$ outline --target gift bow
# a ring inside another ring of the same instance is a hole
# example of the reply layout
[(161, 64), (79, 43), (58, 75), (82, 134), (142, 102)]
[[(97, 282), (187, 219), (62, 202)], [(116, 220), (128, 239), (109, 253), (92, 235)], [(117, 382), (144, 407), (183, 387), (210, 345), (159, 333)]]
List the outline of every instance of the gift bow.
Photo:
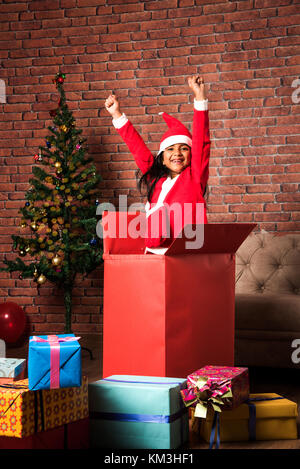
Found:
[(59, 337), (56, 335), (50, 335), (45, 339), (37, 336), (33, 336), (30, 340), (30, 342), (44, 342), (49, 343), (50, 347), (50, 389), (56, 389), (60, 387), (60, 383), (59, 379), (60, 375), (60, 342), (67, 342), (76, 341), (80, 339), (80, 337), (69, 336), (67, 337)]
[(211, 405), (216, 412), (221, 412), (222, 410), (221, 406), (225, 405), (227, 399), (232, 397), (231, 380), (229, 379), (201, 376), (196, 379), (190, 378), (190, 382), (188, 384), (188, 388), (181, 391), (184, 403), (188, 406), (196, 404), (194, 416), (201, 418), (206, 418), (208, 406)]

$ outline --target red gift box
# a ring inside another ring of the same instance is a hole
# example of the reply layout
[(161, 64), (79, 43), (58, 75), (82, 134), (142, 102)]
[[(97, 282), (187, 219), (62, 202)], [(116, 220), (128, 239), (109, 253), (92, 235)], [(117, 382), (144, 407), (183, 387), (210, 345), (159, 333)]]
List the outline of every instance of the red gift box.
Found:
[[(144, 254), (144, 240), (142, 236), (135, 239), (120, 234), (120, 227), (128, 226), (137, 215), (124, 212), (115, 213), (109, 212), (102, 219), (104, 234), (104, 305), (103, 340), (103, 377), (115, 374), (124, 374), (177, 377), (186, 376), (196, 369), (209, 363), (234, 366), (235, 265), (235, 252), (256, 224), (213, 224), (203, 225), (204, 235), (203, 247), (196, 249), (186, 247), (188, 240), (184, 233), (172, 242), (165, 255)], [(111, 220), (116, 220), (117, 231), (111, 229)]]

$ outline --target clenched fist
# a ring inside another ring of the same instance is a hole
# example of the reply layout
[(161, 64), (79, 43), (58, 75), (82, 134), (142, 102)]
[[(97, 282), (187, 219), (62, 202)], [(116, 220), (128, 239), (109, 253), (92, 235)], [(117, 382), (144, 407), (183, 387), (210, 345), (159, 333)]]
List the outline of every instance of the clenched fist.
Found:
[(204, 100), (206, 99), (206, 95), (204, 81), (203, 77), (198, 75), (194, 75), (189, 77), (188, 78), (188, 83), (189, 87), (193, 90), (194, 94), (196, 100)]
[(105, 107), (107, 110), (111, 115), (113, 119), (116, 119), (122, 116), (122, 114), (120, 110), (120, 106), (119, 102), (117, 98), (114, 94), (110, 94), (106, 100), (105, 103)]

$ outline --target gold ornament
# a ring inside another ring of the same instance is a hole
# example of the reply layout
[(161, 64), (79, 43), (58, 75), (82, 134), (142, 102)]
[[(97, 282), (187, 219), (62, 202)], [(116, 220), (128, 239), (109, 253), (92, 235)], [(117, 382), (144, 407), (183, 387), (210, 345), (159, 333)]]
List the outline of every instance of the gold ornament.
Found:
[(32, 229), (32, 230), (36, 231), (38, 227), (35, 221), (30, 224), (30, 225)]
[(56, 254), (53, 258), (52, 260), (52, 264), (55, 266), (59, 266), (61, 264), (62, 260), (62, 258)]
[(55, 162), (54, 166), (56, 167), (54, 168), (58, 168), (57, 169), (61, 167), (61, 164), (58, 160), (57, 162)]
[(38, 272), (35, 266), (34, 270), (33, 275), (35, 278), (38, 277)]
[(62, 125), (61, 127), (60, 125), (60, 130), (64, 131), (62, 132), (67, 132), (67, 130), (68, 130), (66, 125)]
[(20, 226), (23, 228), (25, 228), (27, 225), (25, 220), (22, 220)]
[(42, 284), (46, 282), (46, 278), (43, 274), (39, 274), (41, 275), (37, 278), (37, 283), (41, 285)]

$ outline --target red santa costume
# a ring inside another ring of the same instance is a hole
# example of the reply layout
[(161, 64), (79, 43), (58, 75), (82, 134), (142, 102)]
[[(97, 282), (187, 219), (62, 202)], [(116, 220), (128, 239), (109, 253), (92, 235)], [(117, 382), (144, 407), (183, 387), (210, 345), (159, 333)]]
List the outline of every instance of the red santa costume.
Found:
[[(147, 202), (145, 207), (148, 227), (147, 236), (145, 240), (146, 252), (164, 254), (171, 242), (182, 230), (186, 224), (207, 223), (205, 203), (203, 195), (207, 183), (209, 172), (210, 140), (209, 133), (208, 100), (198, 101), (194, 100), (193, 136), (181, 122), (165, 113), (161, 113), (169, 129), (162, 137), (158, 154), (170, 146), (179, 143), (188, 144), (191, 148), (191, 163), (180, 174), (173, 178), (166, 176), (160, 178), (156, 184), (152, 194), (151, 200)], [(119, 118), (113, 120), (113, 124), (133, 155), (140, 170), (144, 174), (150, 169), (154, 161), (154, 157), (137, 131), (124, 114)], [(197, 210), (201, 206), (202, 210)]]

